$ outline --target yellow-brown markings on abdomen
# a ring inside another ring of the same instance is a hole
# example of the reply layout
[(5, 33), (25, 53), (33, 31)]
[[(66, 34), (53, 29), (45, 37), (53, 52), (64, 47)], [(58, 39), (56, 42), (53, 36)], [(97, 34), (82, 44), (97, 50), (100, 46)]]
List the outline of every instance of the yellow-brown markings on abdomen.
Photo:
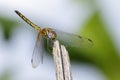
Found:
[(42, 29), (41, 28), (32, 22), (23, 15), (21, 15), (23, 14), (16, 10), (14, 11), (26, 22), (36, 30), (38, 31)]

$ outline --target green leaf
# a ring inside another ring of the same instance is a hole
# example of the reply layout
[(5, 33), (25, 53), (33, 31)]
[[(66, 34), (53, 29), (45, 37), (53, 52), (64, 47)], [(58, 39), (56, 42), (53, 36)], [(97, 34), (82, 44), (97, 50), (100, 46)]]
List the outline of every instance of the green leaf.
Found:
[(99, 12), (95, 12), (91, 18), (87, 21), (83, 27), (84, 28), (80, 31), (80, 35), (81, 34), (92, 39), (94, 44), (92, 48), (86, 49), (80, 50), (82, 49), (76, 49), (77, 53), (79, 52), (80, 53), (75, 55), (78, 57), (79, 56), (83, 56), (85, 60), (86, 60), (90, 63), (100, 68), (107, 76), (109, 80), (119, 80), (120, 78), (120, 59), (118, 55), (118, 53), (114, 44), (113, 43), (112, 38), (109, 34), (107, 30), (107, 28), (105, 24), (102, 19), (102, 17)]
[(15, 20), (8, 18), (4, 17), (0, 17), (0, 23), (2, 27), (3, 32), (5, 40), (9, 40), (9, 39), (11, 36), (11, 34), (16, 27), (17, 25)]
[(0, 74), (0, 80), (11, 80), (12, 74), (11, 75), (10, 71), (7, 70), (3, 72), (1, 76)]

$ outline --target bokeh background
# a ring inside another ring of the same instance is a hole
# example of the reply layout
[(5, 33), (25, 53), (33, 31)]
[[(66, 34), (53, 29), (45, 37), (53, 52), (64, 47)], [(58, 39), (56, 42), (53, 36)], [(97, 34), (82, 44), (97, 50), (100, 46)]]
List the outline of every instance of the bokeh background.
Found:
[(92, 39), (95, 45), (91, 48), (83, 49), (76, 48), (72, 49), (69, 50), (71, 62), (72, 70), (73, 80), (120, 80), (120, 40), (120, 36), (119, 38), (120, 32), (120, 0), (9, 0), (0, 0), (0, 80), (56, 80), (55, 71), (55, 64), (54, 66), (52, 55), (48, 54), (44, 54), (44, 64), (40, 64), (36, 69), (32, 68), (31, 64), (30, 62), (35, 43), (37, 35), (37, 32), (17, 16), (14, 12), (14, 10), (18, 10), (21, 12), (32, 21), (41, 27), (49, 27), (68, 32), (78, 34), (84, 37), (87, 37)]

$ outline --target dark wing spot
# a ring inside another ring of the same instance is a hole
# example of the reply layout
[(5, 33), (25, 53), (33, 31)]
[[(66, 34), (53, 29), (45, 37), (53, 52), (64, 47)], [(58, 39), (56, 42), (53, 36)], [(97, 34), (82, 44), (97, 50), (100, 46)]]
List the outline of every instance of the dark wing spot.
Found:
[(88, 41), (92, 42), (91, 38), (90, 40), (89, 38)]
[(78, 36), (78, 38), (83, 38), (80, 36)]

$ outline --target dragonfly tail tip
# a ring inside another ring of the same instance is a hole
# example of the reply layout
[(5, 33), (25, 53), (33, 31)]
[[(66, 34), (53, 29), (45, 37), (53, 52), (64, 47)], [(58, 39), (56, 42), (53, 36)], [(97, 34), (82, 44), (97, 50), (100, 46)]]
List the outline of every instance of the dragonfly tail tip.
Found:
[(19, 13), (19, 11), (17, 10), (15, 10), (15, 13)]

